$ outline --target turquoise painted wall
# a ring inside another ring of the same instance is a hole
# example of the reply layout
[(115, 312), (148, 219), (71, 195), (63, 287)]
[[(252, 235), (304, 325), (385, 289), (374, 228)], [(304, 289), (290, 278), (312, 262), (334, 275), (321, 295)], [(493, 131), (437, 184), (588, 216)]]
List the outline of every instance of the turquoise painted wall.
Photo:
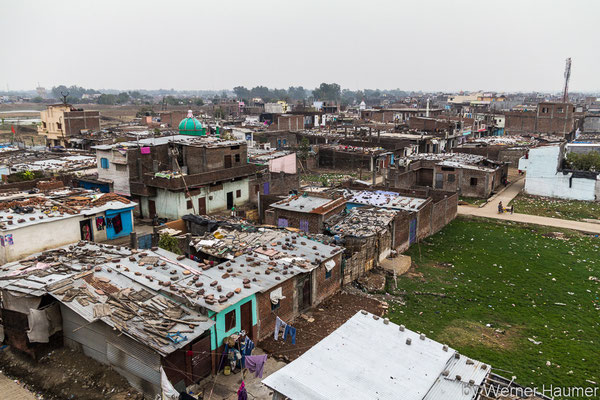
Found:
[[(223, 344), (223, 339), (241, 330), (241, 306), (249, 301), (253, 303), (251, 304), (252, 318), (252, 324), (253, 326), (257, 324), (257, 306), (256, 297), (254, 294), (229, 307), (219, 312), (216, 316), (216, 324), (210, 328), (211, 332), (211, 350), (214, 350)], [(227, 331), (225, 329), (225, 315), (235, 309), (235, 320), (236, 324), (235, 327)], [(213, 311), (209, 311), (209, 318), (212, 318), (215, 314)]]

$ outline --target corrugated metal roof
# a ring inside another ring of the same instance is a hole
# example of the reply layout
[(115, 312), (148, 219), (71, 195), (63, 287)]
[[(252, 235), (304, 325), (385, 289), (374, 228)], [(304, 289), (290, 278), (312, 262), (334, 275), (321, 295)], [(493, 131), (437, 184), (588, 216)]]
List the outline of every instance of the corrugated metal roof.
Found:
[(309, 213), (315, 209), (326, 205), (334, 201), (333, 199), (318, 197), (307, 195), (295, 195), (283, 200), (272, 204), (269, 206), (276, 208), (291, 211)]
[[(49, 293), (88, 322), (100, 320), (137, 341), (145, 344), (161, 354), (166, 355), (186, 345), (216, 323), (204, 315), (172, 300), (180, 295), (170, 285), (168, 290), (156, 281), (162, 278), (166, 282), (185, 279), (186, 266), (177, 261), (174, 254), (164, 251), (138, 253), (122, 247), (82, 242), (78, 244), (36, 254), (20, 262), (9, 263), (0, 268), (0, 288), (7, 290), (39, 296)], [(169, 325), (167, 331), (172, 333), (182, 331), (186, 339), (176, 343), (161, 335), (159, 340), (148, 331), (150, 321), (165, 322)], [(105, 316), (94, 316), (94, 306), (108, 304), (113, 315)], [(167, 305), (183, 313), (181, 317), (168, 317)], [(83, 298), (74, 297), (66, 289), (70, 288), (79, 293), (84, 293)], [(119, 307), (129, 315), (125, 318), (119, 316)], [(125, 300), (125, 306), (117, 306)], [(176, 265), (177, 269), (167, 266)]]
[(427, 199), (405, 196), (399, 194), (395, 192), (381, 191), (372, 191), (344, 190), (344, 196), (348, 202), (373, 206), (384, 208), (411, 211), (417, 211), (427, 200)]
[[(460, 360), (466, 361), (463, 356), (454, 363), (454, 350), (428, 338), (421, 339), (419, 334), (407, 329), (401, 330), (399, 326), (393, 323), (385, 323), (383, 319), (366, 312), (359, 312), (328, 336), (310, 349), (296, 360), (264, 379), (262, 383), (293, 400), (302, 399), (341, 399), (419, 400), (426, 399), (444, 400), (456, 398), (444, 396), (442, 389), (450, 392), (450, 388), (445, 386), (444, 382), (437, 383), (445, 370), (449, 369), (456, 374), (460, 373), (475, 380), (476, 385), (480, 384), (485, 376), (474, 370), (480, 367), (479, 363), (465, 367)], [(476, 393), (469, 397), (455, 397), (462, 399), (473, 399)], [(411, 343), (407, 344), (409, 338)]]
[(424, 398), (424, 400), (452, 399), (455, 400), (469, 400), (474, 398), (490, 370), (490, 366), (484, 363), (471, 359), (459, 354), (459, 358), (452, 357), (448, 362), (443, 374), (439, 376), (434, 384)]

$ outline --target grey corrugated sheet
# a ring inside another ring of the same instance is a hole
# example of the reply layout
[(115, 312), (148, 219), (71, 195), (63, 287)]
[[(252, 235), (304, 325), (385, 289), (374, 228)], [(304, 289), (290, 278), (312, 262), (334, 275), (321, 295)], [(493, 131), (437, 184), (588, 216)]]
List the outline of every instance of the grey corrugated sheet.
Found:
[[(455, 350), (448, 348), (444, 350), (443, 345), (428, 338), (421, 340), (418, 333), (406, 329), (400, 332), (399, 326), (392, 323), (385, 324), (381, 318), (374, 319), (372, 314), (359, 312), (336, 330), (294, 361), (263, 380), (264, 384), (293, 400), (310, 399), (335, 400), (364, 399), (395, 400), (421, 400), (425, 397), (454, 356)], [(446, 400), (453, 397), (430, 397), (429, 399)], [(406, 344), (407, 337), (411, 339), (411, 345)], [(458, 365), (455, 370), (461, 370), (462, 366)]]
[(63, 322), (63, 332), (64, 338), (72, 341), (81, 345), (84, 354), (104, 364), (108, 363), (106, 352), (106, 326), (100, 321), (90, 324), (73, 311), (61, 304), (60, 305)]
[(128, 371), (134, 375), (150, 383), (156, 384), (160, 384), (160, 370), (146, 364), (131, 354), (127, 350), (120, 347), (109, 341), (107, 344), (107, 357), (110, 364), (115, 367)]
[[(459, 359), (452, 357), (445, 368), (448, 372), (448, 376), (440, 375), (423, 400), (440, 400), (445, 399), (470, 400), (474, 398), (490, 370), (490, 366), (488, 365), (461, 355)], [(460, 375), (460, 381), (456, 378)], [(472, 364), (467, 363), (469, 359)], [(469, 383), (472, 379), (473, 383)]]

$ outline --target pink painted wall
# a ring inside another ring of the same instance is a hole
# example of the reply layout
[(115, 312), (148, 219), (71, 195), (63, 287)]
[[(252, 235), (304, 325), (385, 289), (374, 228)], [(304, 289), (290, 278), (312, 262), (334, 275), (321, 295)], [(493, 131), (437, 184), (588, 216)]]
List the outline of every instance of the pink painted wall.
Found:
[(269, 172), (283, 172), (291, 174), (296, 174), (297, 172), (296, 157), (296, 153), (291, 153), (291, 154), (271, 160), (269, 160)]

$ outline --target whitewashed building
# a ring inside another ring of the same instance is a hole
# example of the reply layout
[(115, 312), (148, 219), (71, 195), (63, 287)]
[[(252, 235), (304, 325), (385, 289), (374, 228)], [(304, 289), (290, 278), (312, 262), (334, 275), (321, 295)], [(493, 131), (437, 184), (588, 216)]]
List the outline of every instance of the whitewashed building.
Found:
[(529, 194), (539, 196), (551, 197), (574, 200), (596, 201), (600, 200), (600, 183), (597, 172), (568, 170), (562, 168), (565, 151), (565, 143), (537, 147), (529, 150), (528, 154), (519, 160), (519, 170), (526, 171), (524, 191)]

